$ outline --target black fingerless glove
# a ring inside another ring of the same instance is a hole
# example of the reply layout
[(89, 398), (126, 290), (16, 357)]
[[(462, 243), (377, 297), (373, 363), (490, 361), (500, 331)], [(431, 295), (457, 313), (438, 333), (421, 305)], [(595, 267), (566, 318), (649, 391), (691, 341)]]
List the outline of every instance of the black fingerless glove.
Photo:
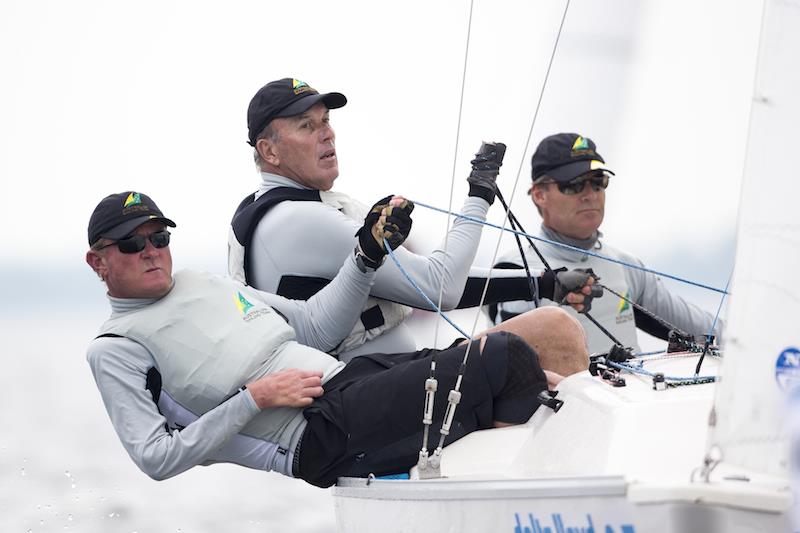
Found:
[(383, 246), (383, 239), (385, 238), (393, 250), (400, 246), (405, 240), (409, 234), (412, 226), (410, 215), (414, 208), (414, 204), (406, 200), (398, 207), (390, 207), (384, 219), (381, 218), (384, 210), (387, 208), (392, 196), (388, 196), (375, 204), (365, 218), (364, 225), (356, 232), (361, 259), (365, 266), (372, 269), (376, 269), (382, 264), (387, 252)]
[(472, 170), (467, 179), (469, 186), (469, 196), (480, 197), (484, 199), (491, 205), (494, 201), (497, 189), (496, 182), (506, 149), (506, 145), (502, 143), (488, 143), (484, 142), (475, 157), (471, 162)]
[[(560, 304), (569, 305), (566, 299), (567, 294), (571, 292), (579, 292), (591, 276), (597, 281), (599, 278), (590, 267), (589, 269), (577, 269), (566, 271), (556, 273), (557, 282), (555, 284), (553, 301)], [(596, 297), (601, 297), (603, 293), (603, 288), (596, 284), (592, 284), (590, 295), (584, 295), (583, 308), (582, 313), (587, 313), (591, 308), (592, 299)]]

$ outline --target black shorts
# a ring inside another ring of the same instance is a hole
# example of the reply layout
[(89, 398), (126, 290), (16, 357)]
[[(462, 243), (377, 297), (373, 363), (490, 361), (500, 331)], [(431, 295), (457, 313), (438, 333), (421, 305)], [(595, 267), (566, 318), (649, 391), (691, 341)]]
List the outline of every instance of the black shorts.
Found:
[[(382, 475), (408, 471), (417, 461), (422, 444), (425, 384), (431, 373), (431, 359), (435, 354), (438, 385), (434, 403), (434, 414), (427, 447), (430, 452), (438, 446), (440, 435), (439, 431), (447, 405), (448, 393), (454, 388), (466, 349), (466, 344), (442, 350), (427, 349), (412, 353), (364, 355), (354, 358), (340, 372), (324, 385), (325, 393), (304, 411), (308, 424), (302, 438), (296, 476), (320, 487), (332, 486), (338, 477), (351, 476)], [(493, 420), (493, 399), (506, 383), (508, 334), (502, 332), (489, 335), (482, 356), (476, 340), (472, 344), (460, 389), (462, 394), (446, 445), (473, 431), (491, 427)]]

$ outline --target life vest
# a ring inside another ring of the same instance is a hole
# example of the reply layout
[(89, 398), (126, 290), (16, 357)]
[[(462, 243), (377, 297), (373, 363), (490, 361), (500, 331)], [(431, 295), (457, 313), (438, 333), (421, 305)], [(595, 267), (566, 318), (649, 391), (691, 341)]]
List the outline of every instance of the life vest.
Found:
[[(228, 271), (231, 278), (249, 285), (251, 278), (252, 260), (248, 251), (257, 225), (271, 208), (284, 201), (314, 201), (323, 203), (338, 210), (353, 220), (362, 222), (369, 209), (359, 202), (342, 193), (284, 187), (275, 187), (256, 199), (254, 194), (247, 196), (239, 205), (233, 217), (229, 233), (228, 256)], [(353, 349), (395, 327), (404, 321), (411, 313), (411, 308), (400, 304), (370, 297), (366, 302), (359, 320), (350, 333), (337, 347), (330, 351), (331, 354), (339, 354)], [(318, 279), (307, 280), (294, 276), (291, 283), (284, 283), (284, 278), (278, 283), (277, 294), (290, 299), (307, 299), (324, 287), (325, 283), (320, 283)]]
[[(145, 307), (113, 315), (102, 325), (99, 336), (114, 335), (128, 338), (144, 346), (152, 355), (161, 378), (161, 388), (183, 408), (198, 416), (214, 408), (238, 391), (240, 387), (267, 374), (288, 368), (296, 368), (322, 371), (325, 381), (344, 366), (329, 355), (294, 342), (295, 333), (283, 317), (253, 294), (251, 289), (229, 279), (198, 272), (184, 270), (173, 274), (174, 285), (166, 296)], [(243, 428), (240, 434), (257, 438), (287, 449), (302, 429), (304, 420), (301, 409), (285, 407), (265, 409)]]

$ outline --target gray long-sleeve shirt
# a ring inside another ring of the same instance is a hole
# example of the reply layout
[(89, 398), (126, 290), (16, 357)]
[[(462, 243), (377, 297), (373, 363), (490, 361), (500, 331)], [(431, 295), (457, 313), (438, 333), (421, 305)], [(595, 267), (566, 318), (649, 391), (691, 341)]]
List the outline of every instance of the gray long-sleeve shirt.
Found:
[[(368, 208), (364, 205), (349, 217), (344, 211), (360, 205), (350, 197), (336, 193), (322, 193), (329, 195), (327, 202), (303, 202), (287, 201), (275, 206), (258, 223), (248, 251), (252, 267), (251, 285), (265, 291), (278, 293), (281, 282), (290, 277), (300, 283), (314, 285), (333, 276), (343, 256), (352, 252), (353, 236), (363, 223), (363, 217)], [(447, 247), (442, 246), (428, 255), (418, 255), (401, 246), (395, 251), (398, 260), (409, 275), (432, 301), (437, 302), (442, 287), (442, 310), (455, 309), (461, 301), (469, 278), (486, 279), (489, 269), (472, 267), (480, 240), (482, 225), (476, 222), (460, 218), (455, 220), (447, 237)], [(421, 309), (431, 308), (390, 259), (378, 272), (371, 293), (374, 297)], [(401, 322), (360, 346), (338, 355), (345, 362), (356, 355), (374, 352), (396, 353), (416, 350), (417, 346), (409, 328)], [(262, 172), (262, 181), (255, 198), (276, 187), (304, 188), (290, 178)], [(468, 196), (460, 213), (484, 221), (490, 204), (480, 198)], [(527, 281), (517, 272), (494, 271), (494, 277), (517, 277), (522, 288)], [(509, 299), (524, 298), (524, 291), (519, 295)], [(337, 197), (344, 203), (337, 209)], [(416, 225), (413, 231), (421, 231)]]
[[(153, 355), (143, 346), (127, 338), (115, 337), (99, 337), (91, 342), (87, 351), (87, 358), (111, 421), (124, 447), (138, 467), (154, 479), (166, 479), (199, 464), (211, 464), (215, 462), (231, 462), (254, 468), (272, 470), (282, 458), (276, 455), (274, 447), (264, 446), (251, 436), (237, 435), (260, 411), (248, 390), (236, 395), (199, 416), (163, 402), (157, 406), (148, 388), (148, 374), (155, 366)], [(270, 293), (250, 291), (283, 315), (296, 332), (298, 342), (325, 351), (336, 345), (350, 330), (357, 319), (375, 276), (374, 272), (362, 273), (350, 256), (344, 262), (340, 274), (323, 290), (307, 301), (292, 301)], [(156, 300), (146, 299), (122, 299), (109, 297), (113, 312), (121, 312), (149, 305)], [(287, 349), (302, 359), (309, 347), (293, 342)], [(344, 365), (331, 358), (327, 379)]]
[[(708, 333), (714, 320), (714, 316), (669, 291), (659, 276), (636, 268), (627, 267), (592, 255), (546, 242), (541, 242), (536, 245), (554, 269), (563, 265), (569, 268), (592, 268), (602, 283), (661, 318), (690, 334), (701, 336)], [(634, 309), (625, 301), (607, 291), (604, 295), (592, 303), (592, 315), (624, 344), (639, 349), (636, 331), (637, 324), (634, 319)], [(581, 323), (587, 335), (589, 352), (604, 352), (610, 348), (613, 342), (583, 315), (565, 306)], [(593, 253), (642, 267), (643, 263), (639, 258), (611, 246), (599, 238), (588, 245)], [(526, 301), (499, 303), (496, 323), (533, 308), (534, 303)], [(543, 227), (538, 237), (575, 246), (576, 242), (568, 242), (567, 238)], [(518, 251), (510, 251), (498, 259), (499, 263), (522, 264)], [(530, 246), (525, 249), (527, 261), (534, 268), (541, 268), (543, 264)], [(724, 325), (718, 321), (714, 333), (719, 337)], [(555, 305), (551, 300), (543, 299), (543, 305)]]

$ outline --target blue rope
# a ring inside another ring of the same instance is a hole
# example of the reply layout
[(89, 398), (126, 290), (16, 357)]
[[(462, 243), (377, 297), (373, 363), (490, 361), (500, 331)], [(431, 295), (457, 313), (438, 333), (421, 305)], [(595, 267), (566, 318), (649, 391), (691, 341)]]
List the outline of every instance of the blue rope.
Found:
[(732, 270), (727, 281), (715, 316), (711, 326), (707, 335), (707, 339), (711, 339), (714, 330), (720, 314), (726, 295), (730, 293), (727, 292), (733, 274)]
[[(607, 364), (620, 370), (625, 370), (635, 374), (642, 374), (651, 377), (655, 377), (656, 373), (645, 370), (642, 368), (636, 367), (621, 363), (616, 363), (612, 361), (606, 361)], [(677, 382), (713, 381), (718, 378), (715, 376), (698, 376), (688, 377), (664, 376), (665, 381), (666, 380)]]
[(613, 258), (562, 243), (557, 242), (544, 238), (507, 228), (463, 214), (456, 213), (420, 202), (412, 200), (414, 204), (436, 211), (452, 215), (458, 218), (464, 219), (515, 234), (531, 238), (543, 242), (593, 256), (601, 259), (620, 264), (627, 267), (639, 270), (712, 291), (724, 294), (729, 294), (727, 291), (727, 285), (725, 290), (717, 288), (661, 272)]
[(431, 307), (431, 311), (434, 311), (438, 314), (463, 336), (463, 337), (472, 341), (472, 336), (466, 333), (447, 317), (436, 304), (435, 305), (416, 283), (407, 272), (396, 257), (386, 238), (383, 239), (384, 246), (389, 255), (402, 273), (414, 288), (425, 300)]
[[(657, 374), (656, 373), (648, 371), (642, 368), (620, 363), (616, 363), (612, 361), (606, 361), (606, 364), (620, 370), (625, 370), (635, 374), (641, 374), (653, 377)], [(714, 381), (718, 378), (715, 376), (698, 376), (688, 377), (664, 376), (665, 381), (666, 380), (677, 382), (687, 382), (710, 381)]]
[(636, 357), (642, 357), (659, 354), (667, 354), (666, 350), (661, 349), (663, 350), (656, 350), (648, 352), (640, 352), (633, 354), (635, 358)]

